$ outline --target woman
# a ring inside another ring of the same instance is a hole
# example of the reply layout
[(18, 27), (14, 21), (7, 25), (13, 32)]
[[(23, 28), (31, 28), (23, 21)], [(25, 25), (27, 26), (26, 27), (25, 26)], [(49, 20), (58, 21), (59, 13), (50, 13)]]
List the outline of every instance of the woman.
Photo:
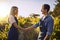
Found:
[(18, 15), (18, 7), (14, 6), (11, 8), (10, 16), (8, 20), (9, 24), (10, 22), (11, 27), (8, 34), (8, 40), (18, 40), (18, 29), (23, 29), (19, 26), (18, 25), (18, 21), (16, 16)]

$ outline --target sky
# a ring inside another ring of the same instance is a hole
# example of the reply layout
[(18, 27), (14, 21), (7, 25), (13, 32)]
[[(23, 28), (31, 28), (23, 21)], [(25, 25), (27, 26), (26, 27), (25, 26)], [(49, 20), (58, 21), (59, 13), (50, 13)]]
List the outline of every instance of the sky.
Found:
[(50, 10), (52, 11), (54, 9), (55, 5), (53, 4), (55, 4), (55, 0), (0, 0), (0, 15), (1, 13), (0, 17), (3, 16), (5, 16), (10, 13), (10, 10), (12, 6), (17, 6), (19, 11), (18, 13), (20, 13), (18, 15), (20, 16), (27, 17), (31, 14), (33, 13), (38, 14), (42, 15), (41, 14), (41, 8), (43, 4), (49, 4), (51, 8)]

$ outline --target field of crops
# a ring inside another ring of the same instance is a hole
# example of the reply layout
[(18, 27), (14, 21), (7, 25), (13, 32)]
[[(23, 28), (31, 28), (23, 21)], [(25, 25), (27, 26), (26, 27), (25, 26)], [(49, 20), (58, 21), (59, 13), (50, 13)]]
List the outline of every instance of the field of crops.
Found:
[[(19, 40), (37, 40), (40, 29), (38, 28), (40, 27), (33, 29), (27, 32), (25, 32), (21, 30), (19, 30)], [(40, 19), (41, 18), (33, 17), (29, 17), (25, 18), (23, 17), (19, 17), (18, 20), (18, 26), (19, 24), (22, 28), (26, 28), (32, 26), (32, 25), (37, 23)], [(55, 40), (59, 38), (60, 36), (59, 32), (60, 34), (60, 27), (59, 23), (60, 25), (60, 21), (59, 17), (55, 17), (54, 20), (54, 25), (53, 32), (51, 38), (51, 40), (55, 39), (53, 40)], [(7, 40), (8, 30), (9, 32), (10, 26), (8, 23), (3, 23), (1, 24), (0, 25), (1, 25), (0, 28), (0, 40)]]

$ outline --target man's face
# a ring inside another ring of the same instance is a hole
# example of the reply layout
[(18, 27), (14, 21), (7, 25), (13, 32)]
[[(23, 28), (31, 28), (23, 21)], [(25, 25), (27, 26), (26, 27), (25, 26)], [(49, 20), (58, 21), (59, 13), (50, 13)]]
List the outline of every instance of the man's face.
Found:
[(45, 8), (44, 10), (44, 5), (43, 5), (41, 10), (42, 14), (45, 14), (47, 10)]

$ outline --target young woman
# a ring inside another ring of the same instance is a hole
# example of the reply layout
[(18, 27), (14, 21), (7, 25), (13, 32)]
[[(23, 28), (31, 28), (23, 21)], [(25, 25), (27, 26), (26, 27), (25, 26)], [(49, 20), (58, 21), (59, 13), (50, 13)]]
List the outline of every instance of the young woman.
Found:
[(11, 26), (11, 27), (8, 33), (8, 40), (18, 40), (18, 29), (23, 29), (19, 26), (18, 25), (18, 21), (16, 16), (18, 15), (18, 7), (14, 6), (11, 8), (11, 10), (10, 15), (8, 21)]

